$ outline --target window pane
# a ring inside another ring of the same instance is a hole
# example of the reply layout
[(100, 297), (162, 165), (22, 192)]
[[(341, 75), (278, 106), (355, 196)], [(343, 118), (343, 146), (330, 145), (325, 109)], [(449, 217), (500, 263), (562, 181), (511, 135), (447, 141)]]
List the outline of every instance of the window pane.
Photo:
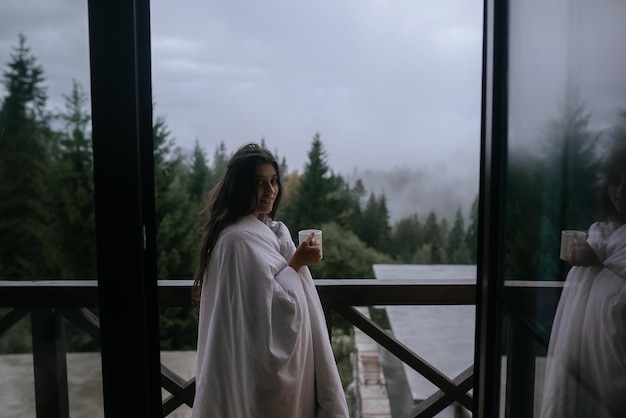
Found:
[[(284, 221), (297, 245), (299, 229), (322, 229), (324, 259), (310, 269), (315, 279), (376, 279), (373, 264), (461, 264), (475, 272), (478, 175), (479, 160), (482, 35), (482, 1), (456, 1), (432, 2), (320, 1), (305, 5), (273, 0), (235, 5), (227, 1), (197, 3), (191, 0), (180, 2), (152, 2), (152, 60), (156, 126), (155, 161), (158, 269), (160, 279), (191, 279), (197, 261), (198, 215), (231, 154), (248, 141), (263, 143), (279, 159), (283, 198), (275, 219)], [(172, 309), (161, 308), (162, 350), (195, 350), (197, 323), (190, 308)], [(345, 388), (352, 383), (349, 348), (341, 338), (352, 337), (353, 326), (336, 313), (332, 314), (333, 342)], [(447, 312), (458, 312), (471, 324), (463, 340), (466, 357), (444, 372), (451, 379), (471, 365), (473, 352), (473, 306), (437, 307)], [(435, 313), (443, 337), (421, 330), (434, 346), (447, 343), (446, 337), (455, 336), (458, 323)], [(407, 394), (408, 408), (435, 392), (437, 388), (425, 382), (423, 391)], [(413, 311), (399, 308), (402, 316)], [(436, 366), (447, 362), (443, 355)], [(405, 279), (421, 279), (410, 274)]]
[(0, 280), (85, 279), (95, 277), (95, 251), (89, 89), (89, 60), (86, 3), (63, 8), (60, 2), (48, 3), (35, 14), (28, 1), (4, 9), (0, 43), (1, 63), (3, 70), (0, 98), (2, 120), (1, 137), (1, 185), (2, 241), (0, 265)]
[[(505, 293), (507, 297), (506, 349), (503, 366), (510, 388), (502, 405), (525, 416), (605, 416), (608, 407), (622, 411), (624, 388), (614, 376), (624, 376), (623, 360), (624, 322), (607, 319), (607, 315), (624, 316), (624, 299), (608, 295), (608, 287), (624, 284), (623, 266), (611, 270), (606, 259), (625, 248), (626, 238), (618, 229), (625, 219), (609, 202), (606, 181), (624, 180), (625, 154), (614, 146), (626, 142), (624, 110), (626, 95), (626, 77), (620, 69), (625, 63), (623, 44), (626, 31), (620, 17), (626, 12), (623, 2), (571, 0), (548, 3), (539, 1), (511, 2), (509, 60), (509, 155), (505, 263)], [(574, 251), (561, 253), (561, 230), (581, 230), (584, 236)], [(606, 302), (617, 304), (617, 311), (606, 311)], [(605, 326), (611, 327), (614, 336), (604, 335)]]
[[(3, 4), (0, 40), (0, 160), (0, 281), (73, 280), (96, 280), (91, 127), (87, 2), (48, 1), (43, 3), (29, 0)], [(35, 416), (35, 375), (43, 372), (64, 374), (64, 369), (46, 359), (34, 369), (33, 347), (40, 338), (50, 338), (54, 321), (61, 323), (65, 333), (58, 333), (60, 351), (58, 359), (66, 359), (70, 416), (103, 416), (99, 343), (86, 331), (91, 327), (79, 320), (91, 314), (78, 309), (39, 311), (29, 310), (22, 318), (0, 334), (0, 401), (3, 417)], [(0, 307), (0, 318), (9, 319), (18, 311), (10, 305)], [(21, 295), (20, 299), (36, 298), (41, 289), (33, 288), (31, 293)], [(84, 306), (96, 313), (98, 306)]]

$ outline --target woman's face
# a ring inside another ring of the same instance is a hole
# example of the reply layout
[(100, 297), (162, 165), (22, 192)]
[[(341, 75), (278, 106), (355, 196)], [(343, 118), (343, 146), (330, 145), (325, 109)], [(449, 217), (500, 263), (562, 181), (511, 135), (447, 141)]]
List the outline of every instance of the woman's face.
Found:
[(278, 175), (273, 165), (269, 163), (262, 163), (257, 165), (256, 170), (256, 208), (252, 215), (258, 218), (264, 214), (269, 214), (272, 210), (279, 188), (278, 179)]
[(615, 209), (618, 213), (622, 215), (626, 215), (626, 175), (622, 175), (621, 177), (612, 182), (609, 186), (608, 190), (609, 198)]

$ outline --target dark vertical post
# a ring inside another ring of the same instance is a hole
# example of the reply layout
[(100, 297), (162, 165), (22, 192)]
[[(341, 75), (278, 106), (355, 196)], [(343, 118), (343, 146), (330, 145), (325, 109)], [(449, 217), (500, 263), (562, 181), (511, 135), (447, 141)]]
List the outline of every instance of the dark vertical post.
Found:
[(534, 305), (529, 299), (529, 304), (533, 305), (529, 308), (530, 315), (526, 318), (524, 313), (517, 311), (511, 312), (509, 316), (509, 328), (507, 354), (506, 403), (505, 418), (528, 418), (533, 417), (534, 405), (535, 361), (536, 344), (535, 337), (527, 325), (534, 322)]
[(501, 338), (503, 277), (504, 230), (505, 220), (504, 216), (506, 184), (508, 98), (507, 94), (508, 74), (508, 0), (486, 0), (484, 16), (483, 71), (481, 136), (481, 158), (479, 204), (479, 224), (478, 228), (476, 340), (475, 359), (476, 370), (474, 386), (474, 416), (485, 418), (496, 418), (499, 414), (500, 373), (502, 348)]
[(65, 340), (63, 320), (55, 311), (53, 307), (32, 309), (31, 318), (33, 350), (33, 361), (35, 381), (36, 416), (40, 418), (69, 418), (69, 405)]
[(156, 273), (152, 133), (152, 106), (150, 68), (150, 33), (149, 0), (89, 0), (89, 19), (91, 86), (98, 276), (104, 407), (105, 417), (161, 417), (161, 410), (157, 280)]

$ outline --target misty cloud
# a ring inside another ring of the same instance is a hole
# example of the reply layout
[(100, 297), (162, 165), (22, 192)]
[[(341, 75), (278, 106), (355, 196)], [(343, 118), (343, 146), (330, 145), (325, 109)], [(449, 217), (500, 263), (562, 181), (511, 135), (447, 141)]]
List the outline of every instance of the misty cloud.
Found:
[(455, 212), (460, 208), (466, 222), (469, 217), (471, 206), (478, 193), (479, 183), (478, 166), (455, 170), (443, 161), (435, 165), (426, 165), (417, 169), (406, 167), (378, 171), (369, 169), (362, 171), (355, 170), (345, 178), (352, 184), (358, 179), (362, 180), (369, 194), (365, 198), (372, 192), (378, 196), (385, 194), (390, 215), (390, 224), (394, 224), (401, 219), (417, 214), (421, 222), (424, 222), (429, 213), (434, 210), (440, 220), (445, 217), (451, 225), (454, 220)]

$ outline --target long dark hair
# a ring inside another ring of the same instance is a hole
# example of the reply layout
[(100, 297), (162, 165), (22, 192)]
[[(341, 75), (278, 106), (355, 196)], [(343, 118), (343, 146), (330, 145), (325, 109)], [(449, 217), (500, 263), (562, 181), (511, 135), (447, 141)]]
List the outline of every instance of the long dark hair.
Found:
[(204, 274), (208, 266), (212, 251), (221, 232), (228, 226), (236, 222), (243, 217), (253, 213), (257, 205), (256, 168), (258, 164), (272, 164), (277, 172), (278, 189), (273, 208), (269, 216), (273, 218), (279, 206), (282, 194), (282, 190), (278, 163), (270, 151), (254, 143), (249, 143), (238, 149), (228, 162), (224, 173), (210, 192), (208, 201), (203, 211), (204, 220), (201, 229), (201, 241), (199, 259), (194, 276), (194, 283), (192, 289), (192, 299), (196, 304), (200, 298)]
[(602, 215), (604, 219), (623, 223), (625, 220), (623, 214), (619, 214), (610, 200), (608, 193), (609, 187), (624, 181), (626, 176), (626, 129), (621, 129), (621, 135), (615, 135), (613, 144), (605, 158), (603, 170), (601, 171), (599, 179), (599, 189)]

